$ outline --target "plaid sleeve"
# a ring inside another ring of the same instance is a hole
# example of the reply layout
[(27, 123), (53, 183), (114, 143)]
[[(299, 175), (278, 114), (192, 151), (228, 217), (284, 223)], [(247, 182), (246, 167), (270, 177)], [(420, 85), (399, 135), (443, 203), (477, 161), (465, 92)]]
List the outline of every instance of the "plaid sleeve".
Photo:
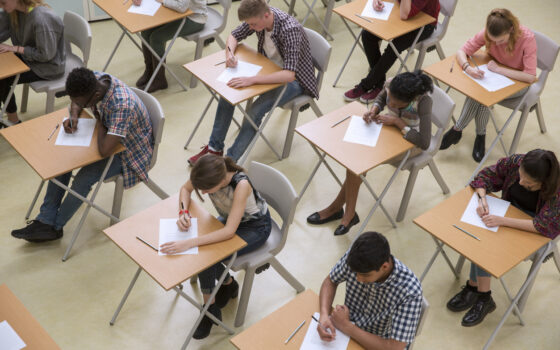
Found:
[(408, 296), (396, 309), (392, 317), (390, 338), (401, 342), (412, 343), (415, 336), (420, 317), (422, 304), (422, 294)]
[(111, 111), (111, 114), (105, 118), (105, 125), (108, 129), (107, 133), (113, 135), (119, 136), (125, 138), (126, 138), (129, 127), (129, 120), (131, 120), (131, 114), (127, 106), (121, 105)]
[(282, 33), (284, 40), (284, 55), (283, 59), (284, 63), (283, 69), (295, 72), (297, 71), (298, 61), (300, 54), (300, 50), (302, 42), (302, 38), (303, 32), (299, 27), (291, 27)]
[(346, 281), (348, 279), (348, 275), (350, 272), (350, 270), (346, 262), (348, 253), (347, 251), (344, 256), (338, 261), (332, 269), (329, 274), (329, 276), (332, 282), (336, 284), (339, 284)]
[(243, 22), (231, 32), (232, 36), (239, 42), (246, 38), (250, 35), (254, 33), (254, 30), (250, 29), (249, 25), (247, 23)]

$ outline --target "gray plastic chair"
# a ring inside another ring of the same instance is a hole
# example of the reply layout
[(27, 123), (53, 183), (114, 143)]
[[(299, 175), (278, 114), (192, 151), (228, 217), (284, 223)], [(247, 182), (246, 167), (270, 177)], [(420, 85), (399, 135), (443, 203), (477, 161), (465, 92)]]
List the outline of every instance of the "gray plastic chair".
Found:
[(428, 312), (429, 306), (429, 304), (425, 297), (423, 297), (422, 305), (421, 310), (419, 322), (416, 329), (415, 336), (415, 341), (409, 344), (408, 349), (408, 350), (412, 350), (415, 342), (417, 338), (420, 334)]
[(443, 16), (443, 22), (438, 22), (437, 27), (434, 31), (431, 36), (417, 43), (414, 49), (418, 50), (419, 54), (415, 64), (414, 70), (418, 70), (421, 69), (427, 50), (432, 47), (435, 46), (437, 52), (440, 59), (442, 60), (446, 57), (440, 44), (440, 42), (446, 33), (450, 20), (454, 13), (458, 0), (440, 0), (440, 12)]
[(434, 90), (431, 96), (433, 102), (432, 107), (432, 123), (436, 126), (436, 131), (431, 138), (430, 144), (427, 150), (423, 151), (418, 155), (407, 160), (401, 169), (410, 171), (409, 176), (401, 202), (396, 220), (398, 222), (402, 221), (405, 215), (418, 173), (423, 168), (428, 165), (434, 177), (440, 186), (444, 194), (449, 193), (449, 189), (442, 177), (433, 159), (433, 158), (438, 151), (442, 140), (443, 134), (447, 128), (456, 104), (453, 101), (443, 90), (434, 85)]
[(234, 326), (239, 328), (244, 322), (248, 303), (255, 275), (255, 270), (264, 264), (268, 263), (299, 293), (305, 290), (304, 286), (290, 273), (282, 265), (275, 257), (283, 248), (286, 242), (289, 228), (293, 220), (298, 199), (296, 192), (288, 179), (279, 171), (269, 166), (252, 161), (249, 168), (249, 173), (252, 184), (260, 193), (266, 201), (270, 209), (274, 209), (282, 219), (281, 228), (273, 219), (271, 233), (266, 243), (258, 249), (250, 253), (237, 257), (231, 269), (234, 271), (245, 270), (245, 276), (242, 285), (242, 290), (239, 300)]
[[(152, 123), (154, 142), (153, 152), (151, 161), (148, 171), (156, 165), (158, 149), (162, 139), (163, 129), (165, 120), (163, 111), (161, 106), (155, 97), (144, 91), (135, 88), (131, 88), (142, 101), (147, 109)], [(124, 190), (124, 179), (121, 173), (117, 175), (107, 179), (103, 182), (115, 182), (114, 195), (112, 209), (112, 215), (120, 219), (120, 215)], [(150, 180), (142, 182), (162, 200), (170, 196), (160, 188), (156, 183)], [(116, 223), (112, 218), (111, 220), (111, 225)]]
[[(223, 31), (227, 23), (228, 14), (233, 0), (217, 0), (223, 8), (222, 13), (209, 6), (208, 7), (208, 17), (204, 27), (201, 31), (182, 37), (184, 40), (196, 42), (195, 55), (194, 59), (195, 61), (201, 58), (205, 40), (212, 38), (214, 38), (218, 44), (223, 49), (225, 49), (225, 43), (219, 36)], [(196, 87), (198, 79), (191, 75), (190, 86), (192, 88)]]
[[(92, 36), (91, 29), (88, 22), (81, 16), (71, 11), (66, 11), (63, 18), (64, 28), (64, 40), (66, 52), (65, 72), (63, 76), (55, 80), (46, 80), (38, 81), (23, 85), (21, 108), (22, 113), (26, 112), (27, 108), (29, 89), (30, 86), (35, 92), (40, 93), (45, 92), (47, 96), (45, 114), (51, 113), (54, 109), (55, 94), (65, 90), (65, 85), (68, 74), (75, 68), (86, 67), (89, 59), (92, 40)], [(82, 58), (76, 55), (72, 52), (71, 43), (79, 48), (82, 53)]]
[[(316, 32), (308, 28), (304, 28), (306, 34), (309, 41), (313, 64), (317, 72), (316, 76), (317, 90), (320, 91), (321, 86), (324, 75), (328, 67), (332, 48), (326, 39)], [(293, 139), (294, 130), (296, 126), (300, 108), (309, 103), (317, 117), (321, 117), (322, 113), (316, 103), (314, 99), (310, 96), (303, 94), (293, 99), (282, 106), (283, 109), (291, 110), (290, 119), (283, 151), (282, 155), (282, 159), (287, 158), (290, 152)]]
[[(538, 81), (532, 84), (527, 92), (527, 97), (524, 103), (520, 108), (521, 114), (512, 143), (510, 147), (509, 154), (515, 153), (517, 147), (523, 131), (529, 112), (536, 108), (537, 119), (542, 133), (546, 133), (546, 127), (542, 112), (540, 101), (540, 95), (544, 89), (549, 73), (553, 69), (560, 49), (560, 46), (552, 40), (540, 32), (534, 31), (537, 47), (537, 65), (541, 72), (538, 77)], [(500, 105), (508, 108), (514, 110), (523, 97), (509, 99), (499, 102)]]

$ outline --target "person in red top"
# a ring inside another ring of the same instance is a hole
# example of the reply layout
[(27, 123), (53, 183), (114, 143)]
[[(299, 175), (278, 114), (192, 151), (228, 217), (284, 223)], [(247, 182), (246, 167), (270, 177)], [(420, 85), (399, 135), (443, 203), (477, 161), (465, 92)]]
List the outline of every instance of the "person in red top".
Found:
[[(367, 104), (373, 101), (382, 90), (386, 79), (386, 74), (398, 57), (393, 50), (388, 44), (382, 55), (380, 48), (380, 42), (382, 39), (371, 33), (362, 29), (361, 36), (363, 45), (370, 69), (368, 75), (360, 81), (358, 85), (344, 93), (344, 99), (349, 102), (357, 100)], [(440, 8), (439, 0), (397, 0), (400, 5), (400, 19), (407, 20), (413, 17), (421, 11), (437, 19), (432, 23), (424, 26), (418, 41), (426, 39), (432, 34), (436, 27)], [(399, 53), (411, 46), (421, 28), (415, 30), (394, 39), (392, 42)], [(373, 0), (373, 7), (375, 11), (381, 11), (384, 7), (384, 2), (381, 0)]]
[[(532, 83), (536, 80), (537, 48), (534, 33), (529, 29), (519, 24), (519, 20), (508, 9), (493, 9), (487, 18), (486, 28), (467, 41), (457, 53), (457, 62), (467, 74), (477, 79), (482, 78), (485, 73), (473, 65), (466, 58), (472, 55), (484, 45), (488, 53), (493, 59), (486, 64), (489, 70), (526, 83)], [(461, 138), (463, 130), (474, 117), (476, 125), (476, 135), (472, 155), (475, 162), (480, 162), (485, 154), (485, 142), (486, 126), (490, 117), (490, 109), (470, 98), (466, 98), (460, 117), (455, 125), (444, 135), (440, 149), (446, 149), (453, 144), (457, 144)], [(526, 88), (507, 98), (516, 98), (521, 96), (526, 92)], [(497, 62), (506, 67), (498, 66)]]

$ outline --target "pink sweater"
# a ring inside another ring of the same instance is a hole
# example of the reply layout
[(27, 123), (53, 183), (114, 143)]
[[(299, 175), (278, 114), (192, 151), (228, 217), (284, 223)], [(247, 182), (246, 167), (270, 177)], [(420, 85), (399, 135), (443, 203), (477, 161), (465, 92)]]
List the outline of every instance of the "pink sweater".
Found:
[[(537, 54), (537, 48), (534, 33), (529, 29), (520, 25), (521, 34), (516, 43), (513, 51), (509, 54), (506, 50), (507, 46), (507, 42), (500, 45), (491, 44), (489, 54), (497, 61), (502, 64), (514, 69), (521, 70), (526, 73), (531, 74), (536, 76)], [(472, 55), (478, 50), (485, 45), (484, 37), (485, 29), (483, 29), (472, 38), (465, 43), (461, 49), (468, 55)]]

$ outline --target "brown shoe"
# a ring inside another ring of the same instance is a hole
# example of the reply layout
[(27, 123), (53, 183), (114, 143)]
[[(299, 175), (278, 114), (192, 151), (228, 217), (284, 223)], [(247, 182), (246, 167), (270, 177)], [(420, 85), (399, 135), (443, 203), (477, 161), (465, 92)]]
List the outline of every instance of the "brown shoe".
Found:
[[(160, 90), (167, 89), (168, 85), (165, 74), (165, 67), (162, 65), (155, 75), (154, 79), (146, 92), (151, 93)], [(152, 60), (152, 67), (155, 72), (155, 70), (158, 64), (158, 60), (153, 57)]]
[(145, 69), (143, 73), (139, 79), (137, 80), (136, 85), (139, 89), (145, 89), (146, 85), (151, 77), (153, 73), (153, 69), (152, 60), (153, 56), (145, 44), (142, 43), (142, 53), (144, 58), (145, 68)]

